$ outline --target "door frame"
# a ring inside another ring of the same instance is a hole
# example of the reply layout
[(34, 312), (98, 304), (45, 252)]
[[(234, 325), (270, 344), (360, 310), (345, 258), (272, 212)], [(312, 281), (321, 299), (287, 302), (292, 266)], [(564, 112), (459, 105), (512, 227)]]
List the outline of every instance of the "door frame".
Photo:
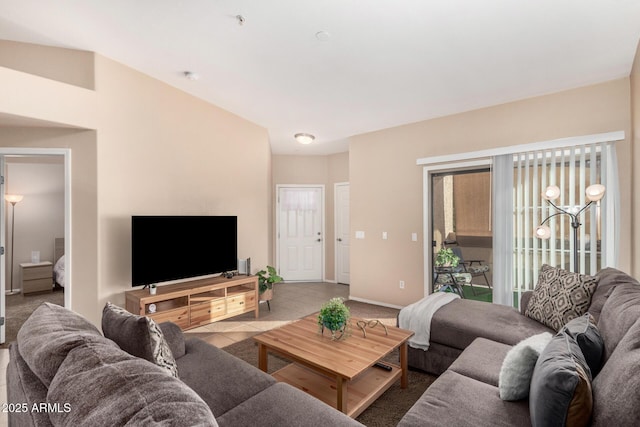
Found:
[(297, 188), (320, 189), (321, 197), (321, 231), (322, 235), (321, 248), (321, 275), (320, 280), (325, 282), (325, 269), (326, 247), (325, 210), (325, 184), (276, 184), (276, 190), (275, 195), (276, 199), (275, 226), (275, 235), (276, 245), (275, 262), (277, 271), (280, 272), (280, 190), (283, 188)]
[[(336, 283), (340, 283), (338, 280), (338, 247), (337, 243), (338, 229), (338, 220), (337, 222), (338, 214), (338, 206), (337, 191), (338, 187), (343, 186), (348, 186), (350, 192), (350, 182), (339, 182), (334, 184), (334, 215), (333, 219), (334, 225), (334, 277)], [(351, 222), (349, 218), (349, 228)]]
[(492, 164), (492, 158), (486, 158), (470, 161), (453, 161), (449, 163), (423, 166), (423, 205), (424, 219), (423, 226), (424, 282), (424, 297), (431, 293), (433, 278), (432, 270), (433, 249), (432, 245), (433, 239), (432, 209), (431, 190), (431, 179), (432, 174), (436, 173), (440, 174), (448, 172), (454, 173), (467, 170), (482, 169), (490, 168)]
[[(4, 164), (5, 156), (63, 156), (64, 160), (64, 223), (65, 231), (64, 235), (65, 241), (65, 281), (64, 306), (69, 309), (72, 309), (72, 263), (73, 259), (72, 254), (72, 246), (71, 242), (72, 238), (71, 225), (72, 220), (71, 209), (72, 204), (71, 183), (71, 149), (63, 148), (32, 148), (10, 147), (0, 147), (0, 152), (1, 160)], [(5, 291), (6, 287), (5, 278), (6, 274), (2, 274), (0, 278), (0, 316), (6, 317), (6, 298)], [(6, 338), (5, 334), (6, 318), (4, 323), (0, 328), (0, 343), (4, 343)], [(4, 209), (2, 209), (0, 225), (5, 229), (7, 220)], [(0, 245), (6, 248), (6, 232), (0, 233)], [(7, 255), (6, 253), (0, 257), (0, 261), (5, 267), (6, 272)], [(6, 192), (6, 184), (2, 186), (2, 200)], [(0, 207), (4, 204), (0, 202)]]

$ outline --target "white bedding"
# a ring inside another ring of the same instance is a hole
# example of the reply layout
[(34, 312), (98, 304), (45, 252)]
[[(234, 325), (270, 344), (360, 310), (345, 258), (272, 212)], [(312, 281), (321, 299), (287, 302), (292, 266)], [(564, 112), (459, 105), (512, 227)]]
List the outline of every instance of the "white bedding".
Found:
[(457, 294), (445, 292), (437, 292), (428, 296), (417, 302), (405, 307), (400, 311), (398, 319), (400, 328), (411, 330), (416, 334), (408, 341), (409, 347), (425, 350), (429, 349), (430, 332), (431, 320), (434, 314), (439, 308), (460, 297)]
[(65, 285), (65, 257), (64, 255), (57, 259), (59, 260), (55, 263), (53, 271), (54, 269), (55, 282), (59, 284), (60, 286), (64, 287)]

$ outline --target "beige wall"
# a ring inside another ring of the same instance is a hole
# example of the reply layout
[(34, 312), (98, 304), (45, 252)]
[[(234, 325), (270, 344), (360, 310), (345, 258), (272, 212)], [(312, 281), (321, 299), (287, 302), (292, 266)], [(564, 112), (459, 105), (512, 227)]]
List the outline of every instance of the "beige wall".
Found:
[[(640, 165), (640, 44), (639, 42), (630, 78), (631, 82), (631, 100), (632, 122), (632, 160), (634, 165)], [(631, 239), (633, 243), (632, 248), (632, 274), (636, 277), (640, 276), (640, 225), (634, 223), (640, 218), (640, 196), (637, 191), (640, 191), (640, 173), (634, 167), (630, 179), (633, 183), (633, 190), (631, 194), (631, 202), (633, 206), (633, 214), (631, 224)]]
[(71, 49), (57, 48), (39, 45), (4, 40), (0, 40), (0, 66), (66, 83), (88, 89), (94, 89), (95, 78), (94, 67), (94, 54), (90, 52)]
[[(270, 241), (271, 153), (266, 130), (241, 118), (106, 58), (95, 55), (95, 92), (62, 84), (22, 72), (0, 68), (9, 79), (0, 79), (0, 89), (7, 89), (30, 100), (18, 104), (0, 101), (0, 113), (74, 125), (82, 124), (97, 130), (84, 132), (65, 129), (0, 127), (2, 146), (69, 147), (72, 151), (72, 222), (73, 277), (72, 308), (98, 324), (103, 304), (108, 301), (124, 305), (124, 291), (130, 290), (130, 217), (137, 214), (238, 215), (238, 257), (250, 256), (255, 266), (265, 265), (269, 260)], [(40, 105), (43, 95), (39, 90), (47, 94), (56, 93), (57, 97), (48, 99), (48, 103), (60, 109)], [(168, 250), (180, 250), (172, 247), (168, 240)]]
[[(621, 217), (622, 235), (629, 234), (631, 227), (631, 177), (630, 108), (629, 79), (625, 78), (596, 85), (398, 127), (352, 137), (350, 146), (351, 224), (352, 235), (357, 230), (365, 231), (367, 237), (362, 240), (353, 239), (351, 247), (351, 297), (402, 306), (420, 299), (424, 295), (422, 168), (415, 165), (418, 158), (457, 153), (619, 130), (625, 131), (628, 139), (617, 144), (622, 204)], [(621, 239), (620, 269), (631, 270), (630, 239)], [(419, 242), (411, 241), (411, 232), (418, 232)], [(381, 240), (381, 231), (388, 231), (389, 240)], [(399, 280), (405, 280), (405, 290), (399, 290)]]
[[(71, 308), (98, 323), (100, 309), (97, 299), (98, 281), (97, 203), (97, 167), (96, 132), (89, 130), (38, 128), (0, 127), (0, 144), (4, 147), (35, 148), (63, 148), (71, 150), (72, 163), (71, 170), (71, 193), (72, 205), (70, 214), (72, 218), (71, 243), (73, 252), (70, 272), (73, 282), (72, 291)], [(0, 85), (4, 84), (0, 79)]]
[[(392, 305), (405, 305), (423, 296), (422, 169), (415, 164), (418, 158), (618, 130), (626, 131), (627, 139), (617, 145), (622, 201), (622, 236), (634, 233), (636, 239), (622, 239), (620, 268), (637, 273), (640, 231), (631, 227), (640, 205), (632, 190), (640, 185), (638, 174), (632, 175), (633, 160), (640, 162), (639, 150), (632, 150), (631, 123), (638, 129), (640, 104), (638, 56), (632, 77), (353, 137), (349, 152), (331, 156), (271, 156), (265, 129), (110, 60), (95, 55), (95, 91), (37, 76), (38, 61), (30, 61), (27, 68), (0, 59), (0, 116), (33, 119), (85, 129), (0, 127), (0, 145), (7, 147), (56, 147), (71, 148), (73, 280), (72, 308), (98, 324), (102, 305), (108, 300), (122, 304), (130, 282), (129, 217), (135, 214), (237, 214), (239, 218), (239, 257), (251, 256), (255, 268), (272, 262), (272, 195), (275, 184), (325, 184), (327, 207), (327, 279), (333, 279), (333, 182), (351, 182), (351, 231), (366, 231), (366, 240), (352, 240), (351, 296)], [(60, 49), (56, 64), (64, 64), (68, 50)], [(412, 232), (418, 233), (419, 242), (411, 242)], [(388, 240), (381, 240), (381, 231), (388, 231)], [(398, 281), (404, 280), (407, 288), (399, 290)]]
[[(347, 152), (326, 156), (309, 156), (277, 155), (273, 156), (273, 180), (274, 192), (272, 201), (274, 209), (278, 208), (275, 202), (275, 186), (279, 184), (305, 185), (318, 184), (325, 186), (325, 229), (326, 233), (325, 240), (325, 281), (335, 281), (335, 236), (334, 205), (334, 183), (349, 182), (349, 156)], [(273, 250), (275, 251), (276, 239), (274, 234), (274, 245)]]

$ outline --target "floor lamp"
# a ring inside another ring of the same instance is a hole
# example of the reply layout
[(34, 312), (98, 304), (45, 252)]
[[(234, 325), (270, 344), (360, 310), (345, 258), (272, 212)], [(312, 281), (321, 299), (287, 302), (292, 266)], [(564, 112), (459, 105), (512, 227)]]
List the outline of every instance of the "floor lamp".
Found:
[(23, 195), (5, 195), (5, 200), (10, 203), (11, 203), (12, 207), (11, 239), (11, 285), (10, 291), (6, 292), (6, 294), (11, 295), (16, 294), (20, 291), (14, 291), (13, 288), (14, 259), (14, 253), (15, 221), (15, 205), (23, 199)]
[(585, 206), (573, 213), (561, 208), (552, 202), (560, 196), (560, 188), (554, 185), (547, 187), (542, 197), (548, 201), (558, 212), (549, 216), (536, 228), (535, 233), (536, 237), (542, 239), (549, 239), (551, 235), (550, 227), (546, 223), (552, 218), (559, 215), (568, 215), (571, 220), (571, 226), (573, 230), (573, 262), (575, 272), (578, 272), (578, 230), (581, 225), (579, 217), (587, 208), (604, 197), (605, 191), (605, 186), (600, 184), (593, 184), (586, 188), (586, 196), (589, 201)]

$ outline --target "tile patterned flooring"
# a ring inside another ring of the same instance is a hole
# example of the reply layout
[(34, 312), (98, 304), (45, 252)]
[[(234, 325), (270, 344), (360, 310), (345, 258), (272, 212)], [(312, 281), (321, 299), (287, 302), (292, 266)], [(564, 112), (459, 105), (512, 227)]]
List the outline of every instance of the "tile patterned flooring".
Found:
[(234, 343), (308, 315), (319, 310), (322, 303), (333, 297), (342, 297), (347, 300), (349, 296), (349, 286), (340, 284), (322, 283), (281, 283), (275, 285), (273, 300), (270, 302), (271, 310), (269, 311), (266, 303), (261, 303), (259, 318), (255, 319), (253, 312), (222, 321), (209, 324), (186, 332), (188, 334), (195, 334), (202, 339), (221, 348)]
[[(259, 318), (255, 320), (254, 313), (249, 313), (229, 319), (186, 331), (187, 334), (194, 334), (208, 342), (219, 347), (224, 347), (245, 339), (267, 330), (280, 326), (319, 310), (322, 303), (333, 297), (342, 297), (347, 300), (349, 296), (349, 285), (326, 283), (280, 283), (275, 285), (273, 299), (270, 303), (271, 310), (269, 310), (266, 303), (261, 303)], [(9, 360), (9, 349), (0, 349), (0, 404), (6, 402), (6, 370)], [(0, 427), (8, 426), (7, 417), (5, 413), (0, 412)]]

